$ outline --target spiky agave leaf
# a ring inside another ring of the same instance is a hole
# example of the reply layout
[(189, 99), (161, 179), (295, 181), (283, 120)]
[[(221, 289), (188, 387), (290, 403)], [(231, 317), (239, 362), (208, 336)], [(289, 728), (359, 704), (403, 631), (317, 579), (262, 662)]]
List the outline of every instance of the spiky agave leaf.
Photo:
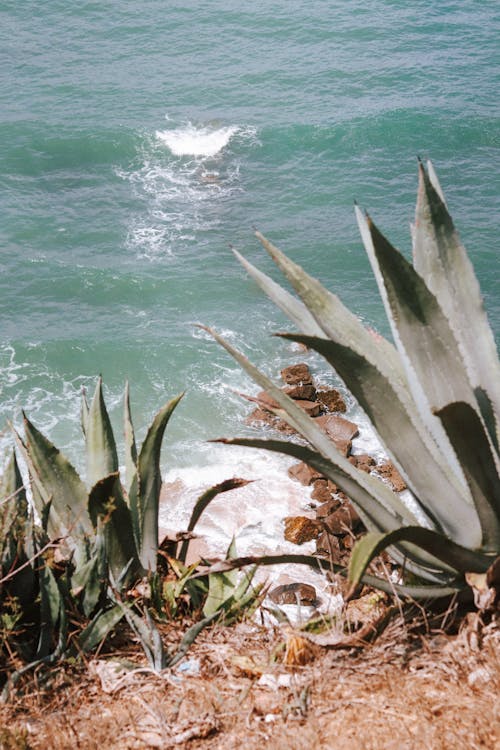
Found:
[[(201, 516), (208, 506), (219, 494), (246, 486), (252, 480), (246, 480), (238, 478), (232, 478), (216, 485), (210, 488), (201, 495), (195, 503), (187, 529), (188, 532), (193, 531)], [(178, 558), (183, 564), (185, 562), (189, 546), (189, 537), (183, 541)]]
[[(447, 209), (433, 166), (429, 162), (429, 175), (419, 163), (419, 184), (416, 211), (413, 253), (415, 269), (422, 275), (431, 291), (436, 295), (460, 344), (462, 355), (473, 386), (476, 390), (485, 419), (491, 427), (497, 450), (500, 442), (500, 425), (498, 419), (500, 412), (500, 364), (492, 331), (488, 322), (479, 285), (473, 267)], [(491, 408), (485, 406), (491, 403)]]
[(123, 495), (118, 472), (115, 472), (96, 483), (89, 494), (89, 513), (95, 529), (98, 530), (98, 524), (102, 522), (104, 534), (106, 555), (109, 568), (115, 580), (119, 579), (124, 569), (128, 570), (128, 581), (142, 574), (143, 570), (139, 561), (138, 552), (135, 544), (131, 514)]
[(155, 570), (158, 545), (158, 522), (159, 502), (162, 480), (160, 469), (160, 460), (163, 437), (168, 421), (183, 395), (181, 394), (168, 402), (156, 415), (147, 433), (139, 454), (137, 465), (137, 484), (135, 492), (130, 494), (130, 504), (132, 512), (137, 517), (139, 532), (139, 554), (140, 560), (145, 569)]
[[(337, 449), (334, 444), (327, 436), (301, 408), (243, 355), (224, 339), (211, 329), (204, 329), (229, 352), (261, 387), (269, 393), (282, 409), (279, 414), (311, 444), (322, 457), (339, 469), (338, 475), (340, 487), (350, 487), (345, 490), (353, 500), (369, 528), (393, 528), (398, 519), (411, 517), (416, 521), (402, 500), (383, 483), (356, 469)], [(363, 501), (359, 501), (357, 487), (363, 496)]]
[(87, 481), (90, 487), (94, 486), (97, 482), (111, 474), (118, 471), (118, 459), (115, 440), (111, 424), (102, 393), (102, 378), (99, 377), (91, 404), (88, 413), (85, 432), (87, 460)]
[[(427, 444), (389, 382), (380, 372), (365, 359), (349, 348), (332, 341), (286, 333), (283, 337), (302, 343), (320, 353), (335, 369), (370, 419), (384, 445), (408, 484), (421, 508), (423, 515), (429, 517), (436, 530), (440, 530), (456, 539), (459, 543), (474, 547), (481, 543), (481, 530), (475, 511), (461, 485), (454, 481), (453, 476), (437, 459), (432, 445)], [(431, 505), (427, 500), (431, 497), (437, 498)]]
[[(21, 533), (22, 535), (28, 516), (28, 505), (23, 481), (19, 469), (15, 452), (16, 451), (12, 450), (9, 460), (0, 479), (0, 550), (2, 550), (11, 532), (17, 537)], [(0, 552), (0, 562), (3, 556)]]
[(471, 550), (456, 543), (440, 534), (428, 529), (418, 526), (413, 527), (405, 527), (386, 533), (371, 532), (367, 534), (358, 541), (353, 549), (349, 567), (349, 579), (354, 587), (360, 582), (370, 562), (382, 551), (390, 546), (407, 542), (425, 550), (460, 574), (467, 572), (485, 573), (497, 555), (487, 555), (479, 551)]
[(75, 469), (65, 456), (33, 425), (23, 413), (26, 443), (23, 442), (18, 433), (14, 431), (17, 443), (27, 464), (29, 472), (36, 489), (33, 495), (35, 501), (40, 501), (36, 509), (41, 517), (44, 513), (44, 509), (49, 503), (51, 508), (48, 521), (50, 534), (54, 539), (65, 534), (87, 535), (92, 533), (92, 526), (87, 510), (87, 490)]
[(413, 398), (426, 425), (433, 435), (447, 462), (459, 479), (463, 480), (460, 468), (450, 447), (442, 426), (431, 411), (440, 408), (451, 401), (464, 401), (476, 406), (476, 400), (466, 373), (456, 339), (436, 297), (429, 290), (424, 281), (402, 254), (393, 247), (378, 229), (369, 217), (356, 208), (356, 214), (361, 234), (401, 358), (404, 364)]
[(130, 398), (129, 383), (127, 382), (125, 387), (124, 400), (124, 428), (125, 450), (125, 462), (127, 486), (130, 489), (137, 473), (137, 450), (135, 436), (130, 407)]
[[(481, 547), (486, 551), (500, 550), (500, 478), (491, 445), (482, 422), (477, 413), (469, 404), (461, 402), (449, 404), (436, 412), (442, 423), (459, 460), (472, 496), (482, 532)], [(458, 535), (453, 538), (460, 541)]]

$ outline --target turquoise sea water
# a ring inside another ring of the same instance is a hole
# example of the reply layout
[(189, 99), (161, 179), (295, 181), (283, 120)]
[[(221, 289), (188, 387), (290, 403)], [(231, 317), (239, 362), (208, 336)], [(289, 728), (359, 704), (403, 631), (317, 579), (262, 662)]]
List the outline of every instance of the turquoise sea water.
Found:
[(500, 147), (500, 8), (496, 2), (444, 2), (391, 0), (238, 2), (172, 2), (125, 0), (77, 3), (0, 0), (0, 287), (0, 429), (23, 408), (79, 464), (78, 396), (82, 385), (92, 388), (97, 373), (103, 374), (114, 421), (119, 425), (121, 395), (125, 378), (131, 381), (134, 416), (141, 435), (157, 407), (184, 388), (188, 392), (169, 428), (166, 466), (197, 467), (213, 463), (215, 449), (202, 442), (211, 437), (237, 434), (248, 407), (233, 392), (254, 389), (231, 359), (192, 324), (198, 321), (218, 328), (271, 374), (299, 356), (268, 335), (287, 326), (280, 313), (261, 295), (232, 258), (230, 243), (267, 271), (272, 270), (252, 234), (256, 226), (331, 288), (367, 322), (387, 334), (383, 312), (354, 221), (353, 200), (368, 208), (380, 227), (400, 247), (408, 252), (416, 186), (416, 155), (433, 159), (451, 209), (475, 265), (493, 328), (499, 337), (498, 259)]

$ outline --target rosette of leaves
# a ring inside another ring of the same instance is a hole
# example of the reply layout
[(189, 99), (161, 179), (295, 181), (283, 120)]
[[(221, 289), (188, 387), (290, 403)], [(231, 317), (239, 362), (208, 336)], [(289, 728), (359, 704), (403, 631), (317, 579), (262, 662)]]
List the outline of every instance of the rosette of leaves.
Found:
[(154, 577), (157, 562), (159, 501), (161, 487), (160, 456), (165, 428), (181, 396), (172, 399), (154, 417), (141, 447), (137, 449), (130, 411), (128, 386), (125, 393), (124, 417), (126, 485), (121, 482), (116, 444), (102, 392), (102, 382), (99, 378), (92, 401), (82, 400), (82, 426), (85, 437), (88, 487), (67, 458), (24, 416), (24, 439), (14, 430), (16, 442), (28, 470), (33, 505), (30, 509), (14, 453), (3, 474), (0, 501), (0, 549), (1, 557), (0, 600), (3, 625), (10, 623), (9, 642), (28, 663), (24, 669), (56, 660), (70, 648), (67, 623), (69, 618), (87, 625), (77, 638), (77, 651), (94, 648), (124, 616), (138, 636), (153, 666), (161, 669), (167, 660), (157, 631), (146, 608), (140, 616), (134, 599), (126, 596), (130, 584), (144, 576)]
[[(167, 556), (169, 569), (176, 582), (162, 578), (164, 571), (158, 568), (159, 552), (158, 526), (161, 485), (160, 456), (165, 428), (181, 397), (172, 398), (155, 416), (139, 450), (136, 443), (130, 410), (128, 386), (124, 396), (125, 484), (120, 479), (117, 449), (99, 378), (91, 404), (82, 396), (81, 422), (86, 444), (87, 486), (67, 458), (24, 416), (24, 439), (14, 430), (16, 441), (28, 470), (33, 504), (29, 504), (14, 451), (0, 481), (0, 627), (3, 644), (22, 658), (27, 665), (11, 674), (3, 693), (4, 699), (22, 674), (42, 663), (51, 664), (67, 653), (93, 650), (124, 618), (135, 633), (154, 669), (161, 669), (179, 660), (202, 628), (221, 616), (229, 622), (258, 605), (262, 586), (252, 586), (253, 573), (240, 579), (234, 574), (213, 573), (200, 560), (187, 567), (186, 558), (194, 528), (211, 501), (221, 493), (243, 486), (247, 481), (233, 478), (207, 490), (196, 502), (187, 530), (176, 535), (181, 547), (174, 543), (173, 556)], [(187, 596), (190, 602), (189, 613), (199, 613), (201, 619), (187, 632), (177, 653), (166, 654), (151, 612), (156, 611), (156, 617), (176, 616), (179, 604)], [(68, 622), (81, 625), (70, 638)], [(133, 588), (141, 578), (144, 585)]]
[(500, 368), (493, 335), (488, 324), (476, 276), (453, 223), (431, 162), (426, 168), (419, 163), (419, 184), (413, 238), (413, 265), (386, 239), (369, 216), (356, 207), (357, 221), (391, 327), (394, 343), (371, 331), (331, 293), (258, 232), (256, 236), (296, 292), (291, 294), (236, 252), (236, 256), (264, 292), (291, 318), (300, 333), (281, 335), (317, 351), (328, 361), (369, 417), (385, 449), (404, 478), (415, 499), (415, 511), (383, 482), (357, 469), (341, 455), (323, 431), (286, 394), (214, 331), (210, 332), (279, 405), (273, 411), (288, 422), (308, 443), (307, 447), (279, 440), (238, 439), (223, 441), (281, 452), (305, 461), (328, 477), (350, 497), (369, 532), (355, 545), (348, 574), (354, 585), (362, 579), (391, 591), (394, 584), (366, 575), (367, 567), (376, 554), (388, 547), (394, 558), (412, 575), (413, 585), (395, 586), (402, 593), (421, 598), (439, 597), (465, 588), (467, 573), (484, 575), (500, 553), (500, 460), (499, 456)]

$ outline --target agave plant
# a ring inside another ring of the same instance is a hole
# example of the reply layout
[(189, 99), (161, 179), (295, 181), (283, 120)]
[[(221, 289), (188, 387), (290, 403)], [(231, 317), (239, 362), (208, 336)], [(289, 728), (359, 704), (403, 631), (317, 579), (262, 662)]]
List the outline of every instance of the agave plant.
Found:
[(371, 421), (385, 449), (404, 478), (416, 501), (411, 507), (380, 480), (357, 469), (341, 455), (326, 435), (302, 409), (233, 347), (214, 332), (209, 331), (279, 405), (273, 411), (288, 422), (310, 445), (306, 447), (278, 440), (234, 439), (223, 442), (275, 450), (301, 459), (327, 476), (350, 497), (369, 531), (354, 547), (349, 573), (353, 584), (365, 579), (389, 591), (394, 585), (364, 573), (374, 556), (387, 547), (418, 584), (397, 586), (400, 592), (416, 597), (439, 597), (466, 587), (466, 573), (484, 574), (500, 554), (500, 364), (473, 268), (451, 219), (432, 163), (426, 167), (419, 163), (419, 182), (415, 223), (412, 229), (413, 265), (382, 235), (368, 214), (355, 207), (358, 225), (391, 326), (394, 344), (369, 330), (334, 296), (258, 232), (257, 237), (299, 296), (299, 300), (235, 252), (236, 256), (264, 292), (290, 317), (301, 333), (280, 335), (318, 351), (333, 367)]
[[(158, 670), (179, 661), (201, 629), (219, 617), (229, 621), (253, 609), (260, 600), (261, 586), (252, 587), (253, 574), (248, 574), (240, 581), (237, 575), (212, 572), (199, 561), (185, 565), (194, 528), (211, 501), (221, 493), (243, 486), (247, 481), (233, 478), (209, 489), (196, 502), (187, 530), (176, 535), (171, 557), (159, 547), (158, 524), (161, 485), (160, 456), (163, 436), (168, 422), (181, 397), (172, 398), (155, 416), (141, 447), (137, 450), (130, 410), (128, 385), (125, 390), (124, 418), (126, 486), (120, 480), (117, 449), (99, 378), (91, 404), (82, 396), (81, 422), (86, 444), (87, 487), (67, 458), (24, 416), (24, 439), (14, 430), (15, 439), (28, 469), (33, 504), (29, 504), (14, 451), (0, 483), (0, 662), (15, 651), (27, 665), (10, 675), (2, 693), (4, 699), (24, 672), (40, 664), (50, 664), (69, 652), (89, 651), (99, 644), (124, 617), (140, 642), (152, 667)], [(176, 653), (166, 653), (150, 610), (161, 618), (177, 615), (180, 602), (189, 599), (190, 613), (199, 612), (202, 619), (189, 629)], [(157, 565), (160, 551), (176, 581), (164, 579)], [(68, 621), (81, 627), (77, 636), (69, 634)], [(136, 590), (132, 584), (147, 577), (144, 585)]]

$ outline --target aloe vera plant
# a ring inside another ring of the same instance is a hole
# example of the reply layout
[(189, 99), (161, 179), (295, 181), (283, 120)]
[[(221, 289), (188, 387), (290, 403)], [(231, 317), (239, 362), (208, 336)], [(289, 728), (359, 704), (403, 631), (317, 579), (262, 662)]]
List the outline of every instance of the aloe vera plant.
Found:
[[(279, 440), (235, 439), (223, 442), (283, 452), (305, 461), (328, 477), (349, 496), (370, 532), (355, 545), (348, 574), (353, 584), (362, 580), (373, 557), (388, 546), (394, 558), (418, 579), (418, 585), (396, 585), (401, 592), (416, 597), (439, 597), (466, 587), (466, 573), (484, 574), (500, 554), (500, 364), (473, 268), (452, 221), (431, 162), (426, 168), (419, 163), (419, 182), (413, 238), (413, 264), (391, 245), (369, 216), (356, 207), (356, 217), (391, 327), (394, 344), (369, 330), (332, 294), (258, 232), (256, 236), (298, 295), (291, 294), (236, 252), (237, 258), (264, 292), (288, 315), (301, 332), (281, 335), (319, 352), (336, 371), (370, 419), (383, 445), (414, 496), (417, 508), (412, 510), (404, 500), (379, 480), (359, 470), (340, 454), (324, 432), (276, 385), (214, 331), (209, 331), (279, 405), (271, 410), (284, 419), (309, 443), (309, 448)], [(370, 582), (390, 591), (394, 584), (369, 576)]]

